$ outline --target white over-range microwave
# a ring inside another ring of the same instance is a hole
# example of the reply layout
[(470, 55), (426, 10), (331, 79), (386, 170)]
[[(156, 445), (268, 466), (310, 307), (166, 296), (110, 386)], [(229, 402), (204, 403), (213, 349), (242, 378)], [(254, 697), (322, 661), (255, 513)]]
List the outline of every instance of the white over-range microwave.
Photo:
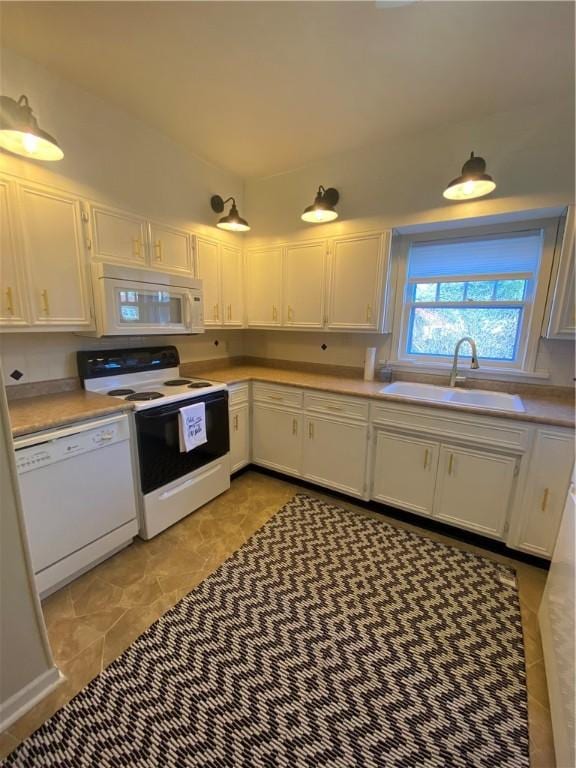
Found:
[(202, 280), (144, 269), (127, 267), (103, 262), (92, 264), (92, 282), (96, 320), (96, 331), (85, 335), (105, 336), (198, 334), (204, 332), (203, 315)]

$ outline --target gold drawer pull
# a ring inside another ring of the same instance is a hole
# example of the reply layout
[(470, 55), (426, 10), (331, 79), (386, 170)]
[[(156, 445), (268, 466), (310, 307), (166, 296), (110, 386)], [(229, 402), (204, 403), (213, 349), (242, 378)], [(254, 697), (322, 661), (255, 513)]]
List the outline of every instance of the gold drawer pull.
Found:
[(47, 289), (43, 289), (41, 292), (42, 299), (43, 303), (43, 312), (48, 316), (50, 312), (49, 303), (48, 293)]
[(367, 322), (371, 322), (372, 320), (372, 308), (370, 304), (368, 304), (366, 308), (366, 320)]
[(454, 456), (453, 454), (450, 454), (448, 470), (448, 474), (451, 475), (452, 473), (453, 468)]
[(338, 412), (342, 412), (344, 410), (343, 408), (339, 406), (331, 405), (326, 404), (324, 407), (329, 410)]
[(424, 464), (424, 469), (426, 469), (428, 464), (429, 453), (429, 449), (425, 449)]
[(155, 253), (156, 251), (156, 255), (155, 257), (156, 261), (162, 261), (162, 245), (161, 240), (157, 240), (154, 245)]
[(13, 315), (14, 313), (13, 298), (12, 289), (13, 288), (9, 287), (6, 290), (6, 294), (7, 312)]
[(297, 435), (298, 429), (298, 423), (296, 418), (293, 419), (292, 428), (292, 433), (293, 435)]
[(285, 399), (281, 396), (272, 394), (269, 394), (268, 397), (270, 399), (278, 401), (282, 401)]
[(133, 254), (136, 258), (141, 256), (141, 242), (139, 238), (133, 238)]
[(216, 304), (213, 309), (213, 317), (214, 321), (218, 321), (219, 319), (219, 306)]
[(314, 438), (314, 426), (313, 422), (309, 422), (309, 438), (312, 439)]
[(545, 488), (542, 500), (541, 507), (541, 511), (545, 513), (549, 496), (549, 488)]

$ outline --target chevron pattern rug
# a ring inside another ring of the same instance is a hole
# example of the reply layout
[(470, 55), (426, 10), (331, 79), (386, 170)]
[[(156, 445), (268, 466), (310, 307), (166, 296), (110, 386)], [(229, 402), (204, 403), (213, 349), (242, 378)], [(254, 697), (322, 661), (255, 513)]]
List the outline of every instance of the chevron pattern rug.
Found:
[(163, 768), (305, 768), (322, 765), (331, 768), (524, 767), (529, 765), (525, 673), (519, 604), (511, 572), (490, 561), (304, 495), (298, 495), (211, 576), (153, 625), (94, 681), (28, 739), (6, 760), (9, 766), (76, 768), (90, 767)]

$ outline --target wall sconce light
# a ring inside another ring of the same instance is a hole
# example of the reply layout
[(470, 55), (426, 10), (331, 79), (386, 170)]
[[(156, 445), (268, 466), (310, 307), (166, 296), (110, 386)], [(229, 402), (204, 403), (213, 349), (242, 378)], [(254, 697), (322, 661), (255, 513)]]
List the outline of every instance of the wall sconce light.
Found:
[(237, 209), (234, 197), (230, 197), (225, 200), (220, 195), (213, 195), (210, 201), (212, 210), (216, 213), (222, 213), (224, 209), (225, 204), (232, 200), (232, 204), (228, 214), (220, 219), (216, 226), (221, 229), (237, 232), (249, 231), (250, 227), (247, 221), (240, 216)]
[(33, 159), (49, 161), (57, 161), (62, 159), (64, 155), (55, 138), (40, 128), (25, 95), (21, 95), (18, 101), (6, 96), (0, 96), (0, 147), (15, 154)]
[(339, 194), (337, 190), (333, 188), (326, 189), (321, 185), (318, 190), (314, 203), (310, 206), (306, 207), (301, 217), (304, 221), (312, 223), (323, 223), (335, 220), (338, 216), (337, 212), (334, 208), (339, 200)]
[(451, 181), (443, 193), (444, 197), (451, 200), (466, 200), (481, 197), (486, 195), (493, 191), (497, 186), (491, 176), (486, 173), (486, 163), (484, 159), (480, 157), (475, 157), (473, 151), (468, 159), (462, 168), (461, 175)]

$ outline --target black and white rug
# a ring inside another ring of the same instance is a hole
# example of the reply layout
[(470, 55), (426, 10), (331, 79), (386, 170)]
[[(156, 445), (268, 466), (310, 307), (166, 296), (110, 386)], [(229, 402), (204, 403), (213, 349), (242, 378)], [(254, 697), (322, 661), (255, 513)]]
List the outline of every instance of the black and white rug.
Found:
[(213, 574), (157, 622), (71, 702), (51, 718), (7, 759), (7, 766), (79, 768), (84, 767), (216, 768), (401, 767), (523, 768), (529, 765), (524, 656), (518, 599), (511, 572), (491, 561), (299, 494)]

